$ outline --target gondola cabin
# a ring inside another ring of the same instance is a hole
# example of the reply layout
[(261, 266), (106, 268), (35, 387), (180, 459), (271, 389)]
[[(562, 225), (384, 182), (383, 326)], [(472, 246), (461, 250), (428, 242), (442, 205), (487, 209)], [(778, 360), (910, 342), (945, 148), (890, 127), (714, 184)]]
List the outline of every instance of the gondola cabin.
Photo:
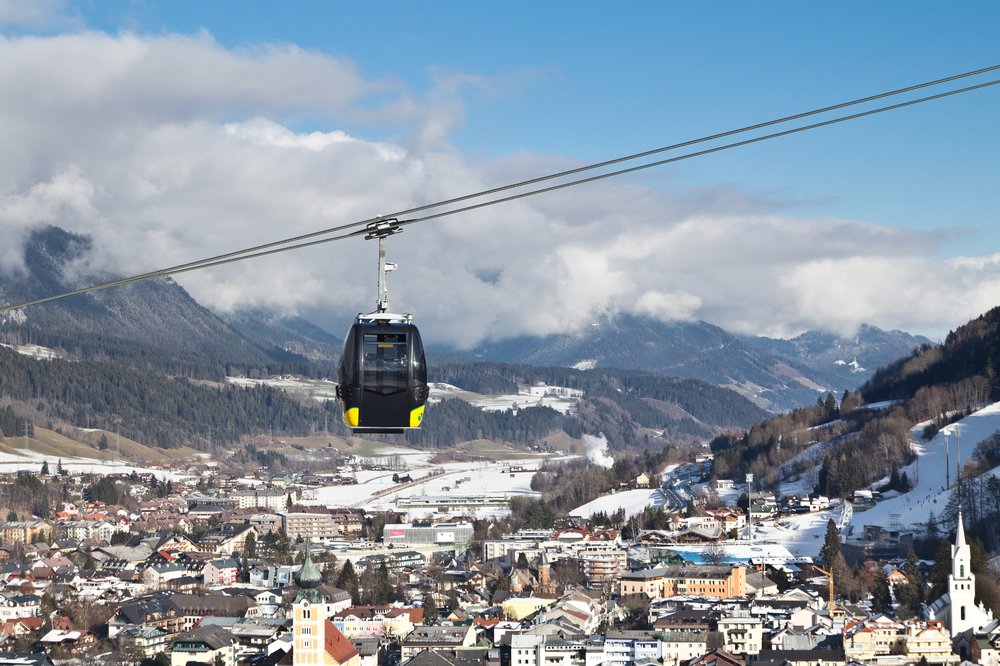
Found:
[(380, 433), (401, 433), (404, 429), (420, 427), (428, 395), (427, 372), (424, 352), (419, 332), (416, 326), (410, 323), (398, 323), (381, 320), (360, 319), (352, 325), (345, 339), (339, 374), (338, 395), (343, 403), (345, 423), (357, 432)]

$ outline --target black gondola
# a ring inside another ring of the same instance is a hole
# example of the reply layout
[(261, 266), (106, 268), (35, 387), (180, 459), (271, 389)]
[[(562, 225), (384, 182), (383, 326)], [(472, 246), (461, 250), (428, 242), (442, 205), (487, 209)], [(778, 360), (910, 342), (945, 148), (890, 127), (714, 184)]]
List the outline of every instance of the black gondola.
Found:
[(396, 219), (383, 219), (368, 226), (366, 238), (379, 240), (379, 268), (378, 297), (376, 311), (366, 315), (359, 315), (346, 336), (340, 365), (337, 395), (343, 401), (344, 422), (356, 432), (375, 433), (400, 433), (409, 428), (418, 428), (421, 424), (429, 393), (424, 351), (418, 328), (411, 323), (411, 315), (389, 314), (388, 273), (397, 267), (385, 260), (386, 237), (400, 232), (401, 228)]
[(427, 371), (422, 343), (417, 327), (410, 323), (398, 323), (382, 320), (360, 318), (352, 325), (346, 337), (340, 366), (338, 394), (343, 402), (344, 418), (347, 425), (357, 431), (398, 433), (407, 428), (416, 428), (420, 426), (428, 396)]

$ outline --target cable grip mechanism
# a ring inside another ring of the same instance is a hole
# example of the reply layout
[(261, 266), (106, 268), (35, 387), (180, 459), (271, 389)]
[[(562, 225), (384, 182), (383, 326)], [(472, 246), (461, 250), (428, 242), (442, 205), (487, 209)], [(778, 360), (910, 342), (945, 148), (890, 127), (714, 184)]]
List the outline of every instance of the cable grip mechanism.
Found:
[(379, 244), (378, 295), (375, 314), (387, 314), (390, 303), (388, 281), (388, 273), (397, 269), (397, 265), (386, 261), (386, 240), (389, 236), (401, 233), (403, 230), (397, 218), (380, 218), (366, 226), (365, 240), (377, 239)]

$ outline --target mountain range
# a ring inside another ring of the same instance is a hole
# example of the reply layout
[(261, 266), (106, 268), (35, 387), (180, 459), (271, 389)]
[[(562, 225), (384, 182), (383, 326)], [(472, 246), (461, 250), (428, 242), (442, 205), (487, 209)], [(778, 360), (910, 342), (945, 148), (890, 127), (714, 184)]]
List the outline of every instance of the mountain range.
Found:
[(514, 338), (479, 346), (473, 353), (481, 359), (499, 362), (580, 368), (616, 368), (638, 370), (669, 376), (692, 378), (732, 389), (771, 411), (781, 411), (812, 403), (829, 391), (839, 393), (855, 389), (871, 377), (875, 370), (932, 342), (926, 338), (865, 325), (851, 339), (812, 330), (790, 340), (735, 335), (704, 321), (663, 323), (657, 320), (626, 315), (593, 323), (587, 330), (574, 334)]
[[(732, 389), (770, 411), (781, 411), (812, 403), (828, 391), (853, 390), (870, 378), (875, 370), (929, 343), (929, 339), (863, 325), (855, 336), (848, 339), (821, 332), (808, 332), (790, 340), (735, 335), (705, 321), (664, 323), (651, 318), (623, 315), (594, 322), (588, 329), (577, 333), (539, 337), (524, 336), (481, 345), (471, 353), (438, 347), (429, 355), (440, 364), (476, 360), (581, 369), (614, 368), (699, 380)], [(88, 340), (127, 340), (130, 353), (148, 358), (160, 353), (207, 363), (241, 373), (250, 368), (273, 368), (281, 364), (297, 364), (300, 372), (329, 375), (340, 353), (341, 339), (302, 318), (253, 308), (217, 316), (196, 302), (181, 286), (167, 277), (39, 305), (0, 319), (0, 325), (37, 338), (41, 344), (81, 344)], [(110, 275), (79, 275), (68, 269), (91, 250), (91, 240), (51, 226), (34, 231), (26, 245), (24, 273), (0, 276), (0, 302), (15, 302), (65, 291), (116, 276)]]

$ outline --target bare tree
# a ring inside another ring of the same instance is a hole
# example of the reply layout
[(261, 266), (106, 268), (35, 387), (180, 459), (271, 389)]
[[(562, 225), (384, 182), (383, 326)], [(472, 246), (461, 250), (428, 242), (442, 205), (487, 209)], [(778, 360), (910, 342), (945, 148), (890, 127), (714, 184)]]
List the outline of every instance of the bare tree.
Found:
[(720, 565), (725, 563), (727, 559), (724, 547), (717, 543), (710, 543), (702, 553), (702, 558), (706, 564), (715, 565)]

